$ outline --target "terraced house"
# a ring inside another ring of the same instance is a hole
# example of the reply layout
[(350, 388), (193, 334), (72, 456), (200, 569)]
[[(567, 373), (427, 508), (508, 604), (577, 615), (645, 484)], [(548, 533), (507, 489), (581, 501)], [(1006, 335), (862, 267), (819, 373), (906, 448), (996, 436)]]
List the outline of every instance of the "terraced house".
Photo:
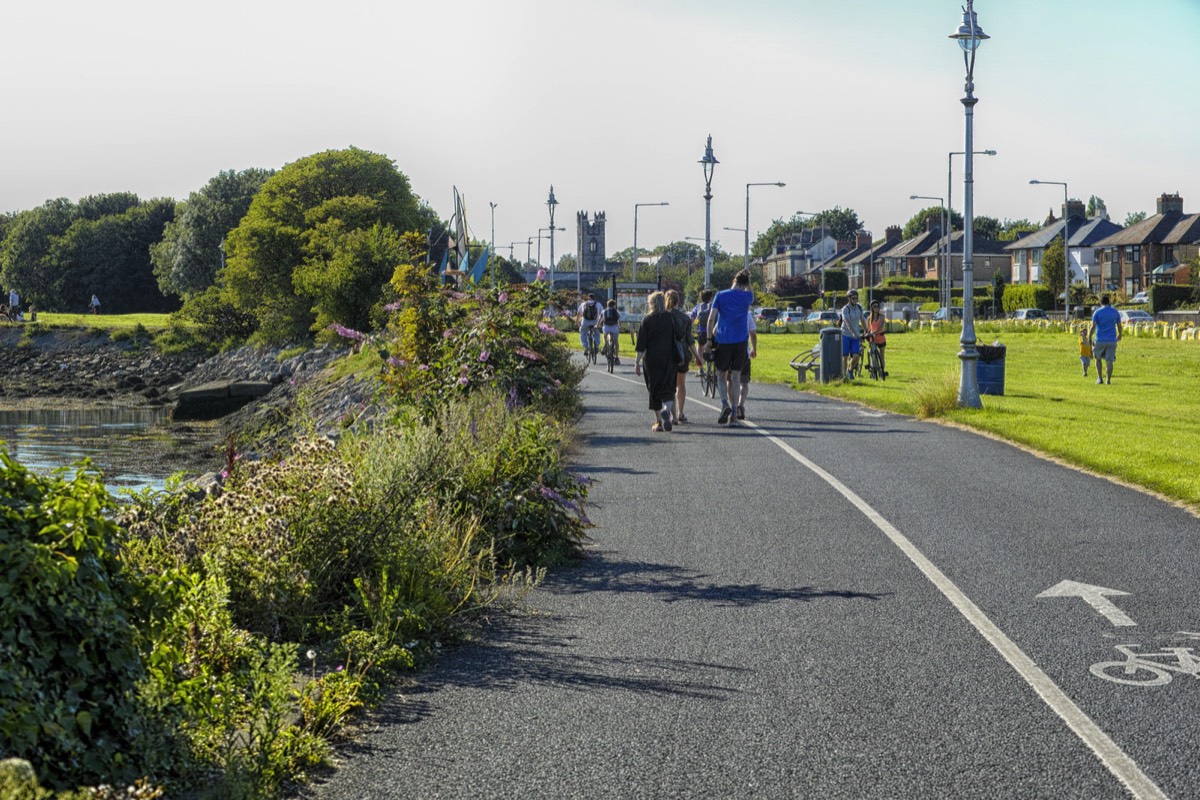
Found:
[(1102, 286), (1101, 271), (1096, 268), (1099, 242), (1122, 231), (1122, 227), (1109, 220), (1106, 213), (1092, 218), (1087, 218), (1084, 203), (1072, 199), (1062, 208), (1062, 219), (1056, 219), (1051, 211), (1042, 228), (1017, 240), (1003, 248), (1012, 256), (1011, 279), (1012, 284), (1033, 284), (1041, 281), (1041, 261), (1044, 250), (1052, 242), (1062, 237), (1065, 224), (1067, 231), (1067, 250), (1073, 282), (1087, 282), (1093, 291), (1112, 290), (1115, 286)]
[(1100, 279), (1105, 290), (1120, 290), (1129, 295), (1148, 289), (1152, 283), (1181, 284), (1189, 282), (1190, 270), (1187, 262), (1200, 255), (1200, 214), (1184, 214), (1183, 199), (1177, 194), (1163, 194), (1157, 199), (1157, 214), (1096, 242)]

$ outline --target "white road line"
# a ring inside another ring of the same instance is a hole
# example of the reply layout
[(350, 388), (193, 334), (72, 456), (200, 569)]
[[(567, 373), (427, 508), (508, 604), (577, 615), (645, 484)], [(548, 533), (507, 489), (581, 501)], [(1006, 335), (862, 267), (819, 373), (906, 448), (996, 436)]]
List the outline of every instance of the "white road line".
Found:
[[(960, 589), (901, 532), (860, 497), (835, 477), (797, 451), (788, 444), (753, 422), (741, 421), (738, 425), (750, 428), (770, 441), (841, 494), (879, 529), (927, 578), (954, 606), (1086, 745), (1091, 749), (1110, 772), (1125, 785), (1133, 797), (1148, 800), (1168, 797), (1112, 739), (1073, 702), (1067, 694), (1029, 657)], [(690, 397), (687, 401), (719, 412), (720, 408)], [(615, 378), (637, 384), (641, 382), (613, 374)]]

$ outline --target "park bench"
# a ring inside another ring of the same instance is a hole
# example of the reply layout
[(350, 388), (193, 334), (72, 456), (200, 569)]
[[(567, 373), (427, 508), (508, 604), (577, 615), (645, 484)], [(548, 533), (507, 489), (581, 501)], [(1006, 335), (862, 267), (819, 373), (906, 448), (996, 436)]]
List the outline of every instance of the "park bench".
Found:
[(804, 383), (810, 371), (814, 380), (820, 380), (820, 345), (819, 343), (810, 350), (800, 353), (791, 360), (790, 366), (797, 371), (798, 382)]

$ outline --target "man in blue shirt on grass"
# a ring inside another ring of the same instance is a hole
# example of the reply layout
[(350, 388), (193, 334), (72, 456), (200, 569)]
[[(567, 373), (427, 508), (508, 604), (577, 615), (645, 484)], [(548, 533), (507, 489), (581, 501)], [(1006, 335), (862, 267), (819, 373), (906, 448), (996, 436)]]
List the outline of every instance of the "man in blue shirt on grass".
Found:
[[(1120, 313), (1112, 307), (1109, 295), (1105, 294), (1101, 299), (1101, 306), (1092, 314), (1089, 337), (1094, 339), (1093, 354), (1097, 369), (1097, 384), (1111, 384), (1111, 377), (1116, 355), (1117, 345), (1122, 335), (1122, 327)], [(1101, 362), (1107, 362), (1106, 376)]]
[[(716, 343), (714, 366), (717, 373), (717, 384), (722, 402), (719, 424), (736, 424), (731, 418), (733, 411), (740, 403), (740, 374), (748, 354), (747, 347), (748, 336), (747, 319), (753, 300), (749, 273), (743, 269), (736, 275), (730, 288), (717, 293), (714, 299), (707, 326)], [(731, 374), (737, 377), (730, 382)]]

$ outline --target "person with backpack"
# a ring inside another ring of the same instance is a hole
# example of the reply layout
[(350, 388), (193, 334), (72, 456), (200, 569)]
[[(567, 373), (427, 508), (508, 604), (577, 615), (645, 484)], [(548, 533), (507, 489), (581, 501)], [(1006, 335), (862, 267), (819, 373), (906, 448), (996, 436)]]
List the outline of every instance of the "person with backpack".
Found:
[(589, 349), (589, 342), (594, 343), (595, 350), (599, 351), (598, 332), (598, 327), (600, 316), (600, 307), (594, 293), (590, 293), (587, 300), (579, 305), (580, 324), (580, 341), (586, 353)]
[(604, 351), (606, 355), (611, 350), (616, 365), (620, 365), (619, 354), (620, 314), (617, 308), (615, 300), (611, 299), (607, 301), (607, 305), (603, 312), (602, 325), (602, 330), (604, 342)]

